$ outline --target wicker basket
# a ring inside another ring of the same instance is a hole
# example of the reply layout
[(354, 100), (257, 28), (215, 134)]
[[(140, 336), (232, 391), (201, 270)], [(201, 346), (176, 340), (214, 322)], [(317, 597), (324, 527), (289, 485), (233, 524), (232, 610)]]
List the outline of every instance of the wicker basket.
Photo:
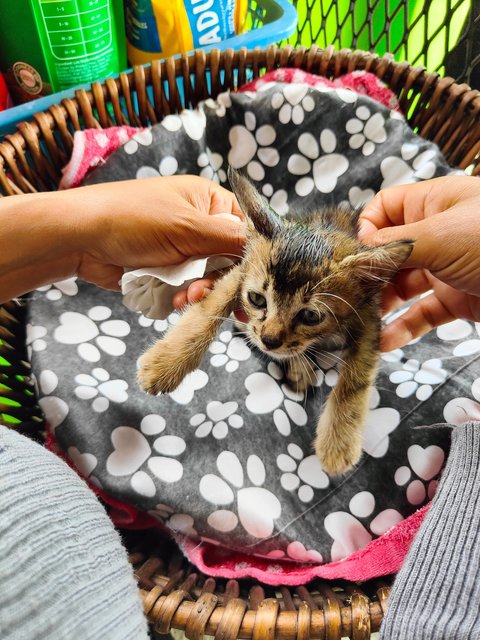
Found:
[[(199, 101), (228, 89), (232, 90), (271, 69), (292, 66), (331, 78), (350, 71), (364, 69), (376, 74), (396, 93), (412, 127), (422, 136), (437, 143), (451, 164), (480, 175), (480, 92), (410, 65), (358, 51), (312, 48), (308, 50), (270, 47), (266, 50), (197, 53), (193, 56), (154, 62), (151, 67), (139, 67), (114, 79), (92, 85), (91, 91), (79, 90), (74, 100), (68, 99), (35, 116), (33, 122), (19, 125), (19, 131), (0, 144), (0, 193), (4, 195), (56, 189), (72, 148), (74, 131), (89, 127), (103, 128), (116, 124), (147, 126), (160, 121), (165, 115), (196, 105)], [(304, 587), (263, 587), (251, 581), (214, 580), (196, 572), (169, 541), (144, 533), (125, 536), (144, 601), (146, 614), (159, 633), (167, 633), (172, 629), (183, 629), (190, 640), (196, 640), (205, 634), (214, 635), (217, 640), (240, 638), (288, 640), (314, 638), (333, 640), (347, 637), (357, 640), (367, 639), (380, 626), (389, 592), (389, 579), (357, 585), (343, 581), (328, 582), (317, 580)], [(0, 419), (35, 435), (42, 426), (42, 416), (28, 381), (29, 367), (25, 351), (24, 308), (9, 302), (0, 309)]]

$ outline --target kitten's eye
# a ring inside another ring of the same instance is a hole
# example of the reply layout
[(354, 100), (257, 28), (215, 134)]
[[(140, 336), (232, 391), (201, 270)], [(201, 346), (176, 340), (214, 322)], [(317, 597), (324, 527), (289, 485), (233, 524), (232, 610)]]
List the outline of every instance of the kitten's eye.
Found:
[(248, 294), (248, 298), (250, 302), (251, 302), (253, 306), (261, 309), (266, 307), (267, 306), (266, 299), (262, 294), (257, 293), (253, 291), (249, 291)]
[(322, 314), (315, 310), (306, 308), (299, 312), (298, 317), (301, 322), (306, 325), (312, 326), (320, 323), (323, 318)]

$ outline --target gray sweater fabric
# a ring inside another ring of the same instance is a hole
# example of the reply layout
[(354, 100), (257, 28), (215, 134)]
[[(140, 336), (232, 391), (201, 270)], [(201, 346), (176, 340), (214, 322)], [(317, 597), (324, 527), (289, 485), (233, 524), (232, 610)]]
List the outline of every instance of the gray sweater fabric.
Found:
[(380, 631), (380, 640), (478, 640), (480, 636), (480, 422), (469, 422), (453, 429), (451, 450), (445, 470), (430, 509), (416, 537), (394, 584), (388, 605), (388, 610)]
[(0, 425), (0, 639), (5, 640), (145, 640), (149, 637), (138, 591), (125, 550), (105, 511), (87, 485), (60, 459), (36, 443)]

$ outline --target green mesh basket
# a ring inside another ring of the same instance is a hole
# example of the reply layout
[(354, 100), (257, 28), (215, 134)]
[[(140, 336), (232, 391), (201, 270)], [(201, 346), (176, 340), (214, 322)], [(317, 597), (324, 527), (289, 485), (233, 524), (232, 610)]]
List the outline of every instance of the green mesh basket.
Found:
[(480, 88), (480, 0), (292, 0), (298, 12), (298, 30), (287, 42), (293, 45), (302, 45), (307, 47), (314, 43), (321, 47), (332, 45), (337, 49), (346, 48), (361, 49), (383, 55), (388, 52), (398, 61), (407, 60), (411, 65), (425, 66), (428, 71), (452, 76), (458, 81), (466, 82), (475, 88)]

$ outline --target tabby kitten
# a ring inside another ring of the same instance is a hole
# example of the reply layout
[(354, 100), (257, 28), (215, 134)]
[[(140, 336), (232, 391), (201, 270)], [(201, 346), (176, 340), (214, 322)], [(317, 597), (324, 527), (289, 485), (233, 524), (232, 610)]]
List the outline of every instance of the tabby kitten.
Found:
[(362, 446), (362, 432), (367, 413), (370, 388), (374, 380), (379, 359), (380, 292), (410, 254), (414, 243), (407, 241), (393, 242), (373, 249), (357, 241), (357, 213), (341, 208), (324, 209), (307, 218), (289, 220), (278, 217), (248, 180), (231, 169), (228, 177), (246, 218), (248, 240), (244, 258), (217, 281), (213, 290), (206, 298), (190, 307), (175, 326), (141, 357), (138, 378), (141, 386), (151, 394), (172, 392), (188, 373), (197, 368), (225, 317), (241, 307), (249, 317), (242, 329), (250, 342), (271, 358), (284, 363), (289, 382), (296, 390), (307, 390), (315, 381), (315, 357), (336, 350), (343, 350), (338, 382), (327, 399), (317, 425), (315, 450), (325, 471), (332, 475), (342, 474), (360, 459)]

